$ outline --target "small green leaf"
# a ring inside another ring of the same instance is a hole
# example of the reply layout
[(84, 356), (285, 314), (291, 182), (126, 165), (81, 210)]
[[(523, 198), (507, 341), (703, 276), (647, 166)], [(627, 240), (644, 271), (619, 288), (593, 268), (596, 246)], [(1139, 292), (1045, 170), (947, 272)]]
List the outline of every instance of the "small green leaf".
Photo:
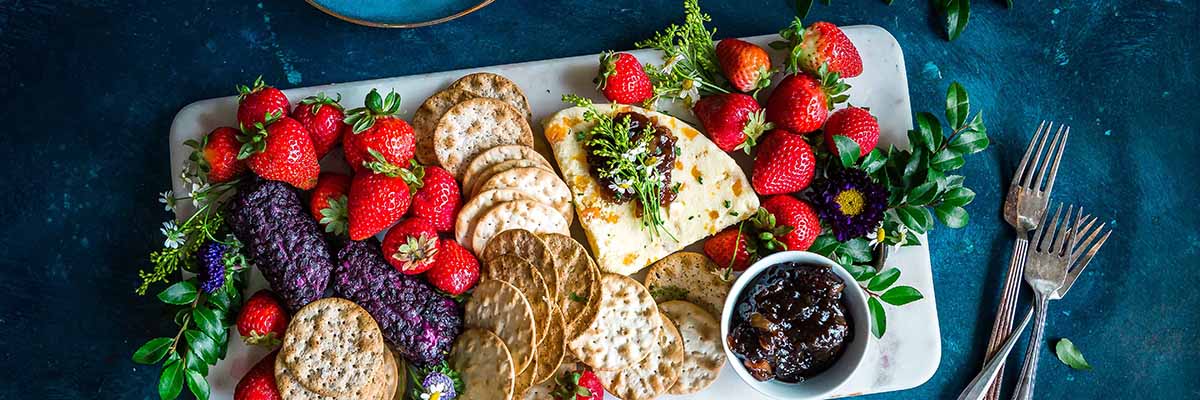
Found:
[(929, 153), (921, 148), (914, 147), (910, 157), (904, 167), (902, 179), (905, 185), (905, 190), (911, 186), (914, 177), (919, 177), (925, 174), (923, 171), (928, 154)]
[(868, 299), (869, 314), (872, 321), (871, 326), (871, 333), (877, 338), (881, 338), (886, 332), (886, 314), (880, 302), (876, 298), (872, 297)]
[(163, 359), (167, 353), (173, 340), (173, 338), (161, 337), (159, 338), (151, 339), (136, 350), (132, 357), (133, 361), (140, 364), (144, 364), (148, 365), (157, 363)]
[(911, 205), (920, 206), (928, 204), (935, 199), (938, 193), (938, 186), (935, 180), (934, 182), (926, 182), (913, 188), (907, 195), (906, 202)]
[(191, 281), (181, 281), (165, 289), (156, 296), (166, 304), (181, 305), (193, 302), (195, 300), (198, 293), (196, 286)]
[(920, 245), (920, 238), (915, 234), (910, 233), (905, 236), (903, 246), (913, 246)]
[(850, 168), (856, 164), (860, 156), (860, 148), (856, 142), (848, 137), (840, 135), (835, 135), (833, 137), (841, 164), (845, 168)]
[(905, 206), (894, 209), (901, 222), (914, 233), (926, 233), (933, 222), (933, 218), (928, 209), (924, 207), (914, 206)]
[(976, 196), (975, 192), (968, 188), (960, 186), (949, 188), (943, 196), (941, 205), (946, 205), (954, 207), (961, 207), (970, 204)]
[(1063, 338), (1056, 344), (1055, 349), (1056, 355), (1060, 361), (1074, 369), (1087, 371), (1092, 369), (1081, 353), (1069, 339)]
[(855, 262), (866, 262), (872, 260), (871, 247), (869, 241), (863, 238), (856, 238), (844, 242), (842, 246), (840, 246), (840, 251), (848, 256)]
[(198, 356), (192, 355), (186, 358), (186, 369), (190, 370), (194, 370), (199, 372), (203, 375), (207, 375), (208, 371), (209, 365), (205, 362)]
[(962, 167), (965, 163), (965, 161), (960, 153), (954, 147), (949, 147), (937, 152), (930, 161), (930, 168), (942, 171), (951, 171)]
[(191, 354), (199, 355), (202, 360), (210, 364), (215, 364), (219, 356), (219, 352), (213, 339), (206, 334), (197, 330), (190, 329), (183, 332), (189, 346)]
[(917, 113), (917, 120), (918, 128), (915, 132), (915, 138), (913, 131), (910, 131), (909, 140), (912, 148), (922, 147), (931, 152), (932, 152), (940, 146), (943, 133), (940, 123), (933, 114), (926, 112)]
[(960, 130), (965, 123), (969, 114), (969, 103), (968, 94), (961, 84), (955, 81), (948, 88), (946, 100), (946, 115), (947, 121), (955, 131)]
[(795, 0), (796, 14), (797, 16), (802, 19), (806, 18), (811, 9), (814, 0)]
[(158, 392), (162, 400), (172, 400), (178, 397), (182, 390), (183, 382), (183, 365), (180, 360), (174, 359), (165, 364), (161, 374), (158, 386)]
[(957, 135), (949, 144), (949, 148), (953, 149), (962, 154), (974, 154), (987, 148), (990, 141), (986, 134), (987, 133), (971, 130), (965, 130)]
[(938, 219), (947, 227), (957, 229), (966, 226), (969, 221), (969, 214), (964, 208), (955, 206), (949, 206), (944, 204), (934, 207), (934, 212)]
[(881, 150), (877, 148), (873, 150), (864, 157), (860, 165), (861, 169), (862, 169), (869, 174), (873, 174), (881, 169), (886, 164), (886, 160)]
[(829, 257), (835, 253), (842, 243), (837, 241), (835, 237), (831, 235), (822, 235), (817, 237), (807, 251)]
[(970, 5), (969, 0), (934, 0), (939, 2), (944, 1), (944, 15), (946, 19), (946, 24), (948, 40), (952, 41), (958, 38), (965, 29), (969, 20), (970, 14)]
[(886, 289), (896, 282), (899, 278), (901, 273), (899, 269), (892, 267), (881, 272), (871, 279), (867, 285), (868, 290), (877, 292)]
[(848, 272), (853, 276), (856, 281), (866, 281), (872, 279), (876, 275), (876, 271), (873, 267), (866, 265), (855, 265), (851, 264), (845, 266)]
[(225, 330), (223, 326), (213, 310), (203, 305), (200, 305), (195, 308), (192, 313), (192, 317), (195, 322), (197, 327), (203, 332), (214, 338), (219, 335), (219, 331)]
[(887, 303), (895, 306), (899, 306), (910, 303), (923, 298), (923, 296), (918, 289), (909, 286), (898, 286), (890, 289), (880, 296), (881, 300)]
[(189, 369), (186, 372), (186, 379), (188, 388), (195, 396), (197, 400), (208, 400), (210, 393), (210, 386), (203, 375), (202, 375), (197, 371)]

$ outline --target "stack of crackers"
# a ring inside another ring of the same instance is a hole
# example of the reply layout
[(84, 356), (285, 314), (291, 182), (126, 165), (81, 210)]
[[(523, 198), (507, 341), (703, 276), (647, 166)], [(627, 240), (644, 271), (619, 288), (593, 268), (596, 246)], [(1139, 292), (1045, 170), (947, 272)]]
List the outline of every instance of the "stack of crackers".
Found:
[(382, 334), (375, 320), (362, 308), (350, 301), (338, 298), (326, 298), (308, 304), (293, 316), (283, 339), (282, 347), (275, 361), (276, 384), (283, 399), (308, 400), (352, 399), (391, 400), (404, 391), (400, 384), (401, 377), (395, 357), (385, 344)]
[(500, 75), (489, 73), (475, 73), (460, 78), (445, 89), (428, 98), (414, 114), (413, 125), (416, 138), (416, 156), (422, 164), (439, 165), (454, 175), (459, 182), (466, 201), (456, 220), (456, 240), (479, 255), (493, 236), (505, 230), (523, 229), (538, 233), (567, 233), (574, 214), (570, 190), (546, 159), (534, 149), (534, 137), (529, 122), (531, 114), (527, 99), (518, 85)]
[(464, 321), (467, 329), (454, 344), (450, 357), (451, 366), (461, 372), (466, 388), (463, 398), (484, 399), (545, 398), (561, 368), (572, 363), (564, 361), (567, 341), (592, 325), (600, 305), (600, 272), (581, 244), (568, 236), (555, 233), (537, 234), (527, 230), (515, 229), (501, 232), (492, 239), (482, 253), (483, 267), (482, 279), (465, 305)]

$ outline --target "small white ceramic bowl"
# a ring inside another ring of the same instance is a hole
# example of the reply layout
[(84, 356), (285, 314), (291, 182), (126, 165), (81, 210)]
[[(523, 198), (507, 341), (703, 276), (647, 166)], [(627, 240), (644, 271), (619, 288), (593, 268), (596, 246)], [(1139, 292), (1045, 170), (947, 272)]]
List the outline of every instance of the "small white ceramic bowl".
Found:
[[(867, 299), (849, 272), (839, 265), (826, 257), (813, 253), (801, 251), (787, 251), (773, 254), (762, 259), (752, 265), (735, 281), (727, 298), (721, 317), (722, 342), (727, 356), (738, 376), (756, 391), (776, 399), (796, 400), (825, 398), (847, 381), (863, 362), (871, 341)], [(831, 368), (801, 383), (786, 383), (775, 380), (763, 382), (753, 378), (731, 349), (727, 340), (730, 331), (738, 300), (758, 275), (784, 262), (796, 262), (820, 265), (826, 265), (846, 283), (846, 288), (843, 292), (843, 300), (852, 319), (853, 338), (842, 355)]]

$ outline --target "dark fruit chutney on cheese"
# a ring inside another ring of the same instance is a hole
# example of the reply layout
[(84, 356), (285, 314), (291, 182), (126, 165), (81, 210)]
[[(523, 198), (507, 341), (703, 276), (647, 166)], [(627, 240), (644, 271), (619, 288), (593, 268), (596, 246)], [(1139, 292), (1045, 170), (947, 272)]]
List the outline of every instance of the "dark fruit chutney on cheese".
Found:
[[(616, 114), (613, 119), (618, 127), (628, 122), (627, 140), (631, 148), (627, 151), (620, 154), (611, 154), (615, 146), (610, 141), (588, 141), (588, 162), (592, 173), (599, 182), (610, 199), (617, 203), (625, 203), (638, 196), (638, 191), (631, 186), (640, 184), (628, 176), (630, 164), (642, 159), (648, 165), (642, 164), (640, 168), (650, 168), (648, 174), (660, 182), (660, 205), (665, 206), (675, 199), (675, 189), (670, 186), (672, 171), (676, 157), (676, 138), (668, 127), (656, 123), (641, 113), (627, 111)], [(615, 167), (623, 172), (612, 171)]]
[(852, 321), (841, 298), (846, 285), (828, 266), (791, 262), (774, 265), (755, 278), (736, 305), (733, 326), (727, 339), (730, 347), (752, 376), (761, 381), (773, 379), (788, 383), (798, 383), (815, 376), (831, 367), (844, 352), (847, 343), (853, 339)]

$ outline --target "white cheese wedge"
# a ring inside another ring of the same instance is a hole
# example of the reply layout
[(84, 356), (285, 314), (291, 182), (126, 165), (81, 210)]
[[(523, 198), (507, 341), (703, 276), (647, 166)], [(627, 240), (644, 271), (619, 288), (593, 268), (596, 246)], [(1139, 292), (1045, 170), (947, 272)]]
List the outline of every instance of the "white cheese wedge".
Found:
[(618, 204), (610, 200), (590, 171), (584, 146), (576, 137), (576, 133), (585, 132), (594, 124), (583, 121), (586, 108), (576, 107), (560, 111), (545, 122), (545, 135), (552, 148), (557, 163), (572, 193), (576, 211), (599, 267), (607, 272), (629, 275), (674, 252), (751, 216), (759, 206), (759, 201), (743, 171), (733, 159), (697, 130), (685, 122), (668, 115), (632, 106), (618, 105), (595, 105), (597, 110), (612, 115), (626, 111), (641, 113), (656, 124), (668, 127), (676, 137), (680, 149), (672, 173), (672, 182), (666, 186), (680, 185), (676, 199), (663, 209), (665, 223), (662, 230), (671, 234), (654, 235), (642, 227), (641, 218), (636, 215), (634, 201)]

